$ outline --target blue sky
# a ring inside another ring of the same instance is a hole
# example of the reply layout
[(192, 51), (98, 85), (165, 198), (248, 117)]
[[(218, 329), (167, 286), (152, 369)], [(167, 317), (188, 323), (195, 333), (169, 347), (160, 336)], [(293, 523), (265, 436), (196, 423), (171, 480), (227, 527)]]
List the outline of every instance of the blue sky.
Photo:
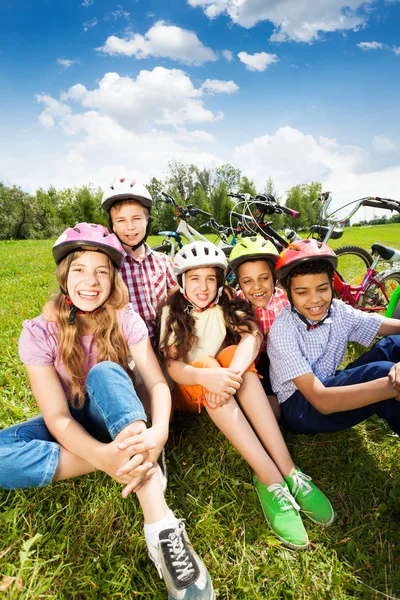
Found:
[(320, 0), (171, 0), (125, 0), (118, 4), (102, 0), (33, 0), (30, 4), (21, 0), (3, 0), (0, 10), (0, 180), (31, 190), (52, 184), (61, 187), (92, 183), (102, 185), (115, 176), (132, 173), (146, 182), (152, 175), (162, 177), (171, 158), (213, 167), (229, 161), (255, 180), (260, 190), (270, 175), (281, 193), (297, 183), (318, 180), (343, 200), (371, 194), (400, 198), (400, 32), (400, 0)]

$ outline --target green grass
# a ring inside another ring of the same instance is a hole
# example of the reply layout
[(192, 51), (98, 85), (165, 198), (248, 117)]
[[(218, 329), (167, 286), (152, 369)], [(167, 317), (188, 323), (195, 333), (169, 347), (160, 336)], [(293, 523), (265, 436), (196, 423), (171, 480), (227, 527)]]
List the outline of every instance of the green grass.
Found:
[[(286, 549), (272, 536), (265, 523), (256, 494), (251, 484), (252, 474), (249, 468), (205, 415), (177, 417), (171, 429), (167, 450), (169, 473), (168, 502), (177, 515), (186, 519), (189, 536), (210, 570), (219, 600), (310, 599), (335, 599), (400, 597), (400, 440), (378, 419), (373, 419), (349, 431), (336, 434), (309, 436), (284, 434), (295, 462), (319, 484), (331, 500), (337, 515), (334, 524), (325, 530), (306, 521), (311, 543), (309, 550), (293, 552)], [(119, 486), (101, 472), (36, 490), (0, 491), (0, 588), (4, 576), (17, 578), (1, 597), (9, 599), (49, 598), (62, 600), (133, 599), (166, 599), (165, 588), (147, 557), (142, 531), (142, 518), (136, 498), (121, 499)], [(18, 358), (17, 347), (22, 320), (38, 315), (50, 292), (55, 289), (49, 241), (0, 242), (0, 331), (2, 343), (0, 349), (0, 428), (38, 414), (29, 388), (24, 369)], [(370, 229), (348, 230), (349, 238), (342, 243), (364, 245)], [(379, 242), (395, 245), (388, 238), (396, 235), (392, 227), (383, 227), (379, 232)], [(360, 240), (350, 239), (353, 232)]]

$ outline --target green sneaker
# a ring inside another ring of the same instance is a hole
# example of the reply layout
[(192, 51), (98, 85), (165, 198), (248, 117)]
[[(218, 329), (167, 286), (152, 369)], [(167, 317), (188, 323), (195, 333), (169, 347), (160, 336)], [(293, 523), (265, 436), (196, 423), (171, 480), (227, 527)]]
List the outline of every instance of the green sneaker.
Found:
[(309, 519), (315, 523), (325, 526), (331, 525), (335, 517), (334, 511), (330, 502), (323, 492), (313, 483), (311, 477), (303, 473), (300, 469), (296, 468), (293, 474), (284, 478), (288, 486), (290, 491), (299, 505), (301, 509)]
[(309, 542), (308, 536), (299, 513), (300, 508), (290, 493), (289, 489), (285, 483), (278, 483), (267, 486), (254, 477), (254, 484), (261, 503), (265, 518), (274, 533), (284, 544), (293, 549), (303, 549), (307, 547)]

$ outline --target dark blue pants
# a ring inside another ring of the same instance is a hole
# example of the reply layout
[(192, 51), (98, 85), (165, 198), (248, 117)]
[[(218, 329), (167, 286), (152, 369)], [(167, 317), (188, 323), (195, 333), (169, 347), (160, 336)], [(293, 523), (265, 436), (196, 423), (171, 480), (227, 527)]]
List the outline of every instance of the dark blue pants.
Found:
[[(289, 429), (297, 433), (310, 434), (339, 431), (348, 428), (361, 422), (375, 414), (386, 420), (393, 431), (400, 435), (400, 402), (393, 399), (386, 400), (356, 409), (329, 414), (322, 414), (314, 408), (310, 402), (302, 395), (300, 391), (296, 391), (290, 398), (280, 405), (283, 419)], [(375, 380), (382, 377), (386, 377), (394, 364), (400, 362), (400, 335), (393, 335), (385, 338), (374, 345), (370, 350), (348, 365), (345, 369), (336, 371), (336, 373), (323, 381), (324, 387), (333, 387), (346, 386)]]

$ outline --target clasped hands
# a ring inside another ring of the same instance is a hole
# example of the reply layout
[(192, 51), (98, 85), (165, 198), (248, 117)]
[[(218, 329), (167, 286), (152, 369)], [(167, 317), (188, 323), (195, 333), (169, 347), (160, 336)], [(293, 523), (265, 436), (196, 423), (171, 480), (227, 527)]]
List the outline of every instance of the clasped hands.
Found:
[(202, 375), (203, 379), (202, 386), (208, 391), (207, 398), (208, 404), (212, 407), (218, 407), (226, 404), (229, 398), (237, 392), (243, 382), (243, 380), (239, 370), (235, 370), (228, 368), (208, 368), (203, 370)]
[(138, 421), (128, 426), (121, 431), (112, 442), (102, 445), (98, 451), (98, 468), (106, 473), (119, 483), (126, 484), (121, 494), (125, 499), (130, 493), (139, 491), (143, 484), (157, 472), (156, 463), (157, 459), (162, 450), (167, 438), (161, 429), (156, 427), (147, 428), (143, 421)]

